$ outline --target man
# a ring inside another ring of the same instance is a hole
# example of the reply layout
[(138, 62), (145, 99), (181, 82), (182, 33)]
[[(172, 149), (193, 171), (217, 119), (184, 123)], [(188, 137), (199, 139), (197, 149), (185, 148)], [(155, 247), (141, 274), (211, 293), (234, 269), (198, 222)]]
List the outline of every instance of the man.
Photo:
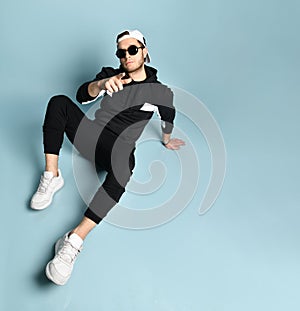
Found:
[(151, 61), (144, 36), (137, 30), (123, 32), (117, 36), (117, 50), (116, 55), (120, 60), (120, 66), (117, 70), (110, 67), (104, 67), (94, 80), (85, 83), (78, 89), (77, 100), (82, 104), (91, 102), (104, 95), (100, 108), (96, 111), (94, 120), (89, 120), (74, 102), (64, 95), (52, 97), (48, 104), (43, 127), (43, 140), (46, 165), (45, 170), (41, 177), (39, 186), (31, 201), (31, 208), (38, 210), (42, 210), (50, 205), (54, 194), (65, 184), (58, 166), (59, 151), (62, 145), (64, 133), (83, 156), (92, 161), (96, 167), (104, 168), (107, 172), (105, 180), (90, 203), (80, 224), (57, 241), (55, 248), (55, 257), (46, 265), (46, 275), (50, 280), (59, 285), (64, 285), (70, 278), (77, 255), (82, 249), (83, 241), (91, 230), (104, 218), (109, 211), (120, 199), (131, 176), (134, 165), (134, 156), (135, 144), (154, 111), (158, 112), (162, 120), (162, 142), (165, 147), (172, 150), (178, 150), (184, 143), (181, 139), (171, 138), (175, 113), (173, 102), (173, 95), (170, 89), (158, 82), (155, 69), (144, 64)]

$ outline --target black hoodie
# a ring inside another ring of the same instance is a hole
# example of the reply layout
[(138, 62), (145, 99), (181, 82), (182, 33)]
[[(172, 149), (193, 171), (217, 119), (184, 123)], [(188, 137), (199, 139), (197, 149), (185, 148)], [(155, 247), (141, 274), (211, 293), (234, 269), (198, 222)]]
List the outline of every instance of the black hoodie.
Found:
[[(118, 136), (122, 133), (121, 138), (129, 143), (134, 143), (139, 137), (152, 115), (156, 110), (162, 121), (162, 131), (167, 134), (171, 134), (173, 127), (173, 123), (175, 115), (175, 109), (173, 105), (173, 93), (168, 87), (160, 83), (157, 78), (157, 69), (145, 65), (146, 77), (145, 81), (137, 82), (132, 80), (129, 84), (125, 84), (123, 90), (112, 94), (112, 96), (105, 94), (101, 102), (101, 108), (95, 112), (95, 122), (105, 128), (111, 134)], [(117, 70), (111, 67), (103, 67), (100, 73), (97, 74), (95, 79), (85, 83), (79, 87), (76, 97), (81, 104), (88, 103), (97, 99), (97, 97), (91, 97), (88, 92), (88, 86), (91, 82), (96, 81), (114, 76), (125, 71), (120, 66)]]

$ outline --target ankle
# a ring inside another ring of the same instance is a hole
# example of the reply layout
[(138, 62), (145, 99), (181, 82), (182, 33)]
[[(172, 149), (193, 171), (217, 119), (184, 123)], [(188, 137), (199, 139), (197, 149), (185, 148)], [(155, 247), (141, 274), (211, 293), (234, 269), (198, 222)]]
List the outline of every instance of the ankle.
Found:
[(83, 240), (85, 240), (86, 236), (86, 234), (84, 234), (78, 230), (75, 229), (71, 231), (68, 236), (69, 238), (72, 234), (76, 234), (78, 236)]
[(47, 171), (52, 172), (54, 177), (58, 177), (59, 173), (58, 174), (58, 169), (57, 169), (46, 167), (45, 171)]
[(73, 233), (77, 234), (82, 240), (86, 240), (85, 239), (90, 232), (96, 225), (96, 223), (90, 219), (86, 217), (84, 217), (80, 224), (70, 232), (69, 236)]

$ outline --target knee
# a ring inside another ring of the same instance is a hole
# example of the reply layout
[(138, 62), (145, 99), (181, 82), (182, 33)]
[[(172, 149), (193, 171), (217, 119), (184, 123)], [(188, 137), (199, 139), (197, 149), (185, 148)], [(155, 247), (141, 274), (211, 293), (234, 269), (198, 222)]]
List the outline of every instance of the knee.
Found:
[(67, 104), (71, 102), (71, 99), (64, 95), (54, 95), (49, 101), (48, 105), (48, 109), (57, 109), (58, 107), (62, 107), (67, 105)]

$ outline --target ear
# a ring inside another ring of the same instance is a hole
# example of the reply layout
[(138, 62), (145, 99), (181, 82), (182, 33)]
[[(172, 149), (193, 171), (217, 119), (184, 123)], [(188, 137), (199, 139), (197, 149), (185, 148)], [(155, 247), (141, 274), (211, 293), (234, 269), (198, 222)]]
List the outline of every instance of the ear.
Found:
[(146, 47), (142, 50), (143, 52), (144, 59), (145, 59), (148, 53), (148, 49)]

